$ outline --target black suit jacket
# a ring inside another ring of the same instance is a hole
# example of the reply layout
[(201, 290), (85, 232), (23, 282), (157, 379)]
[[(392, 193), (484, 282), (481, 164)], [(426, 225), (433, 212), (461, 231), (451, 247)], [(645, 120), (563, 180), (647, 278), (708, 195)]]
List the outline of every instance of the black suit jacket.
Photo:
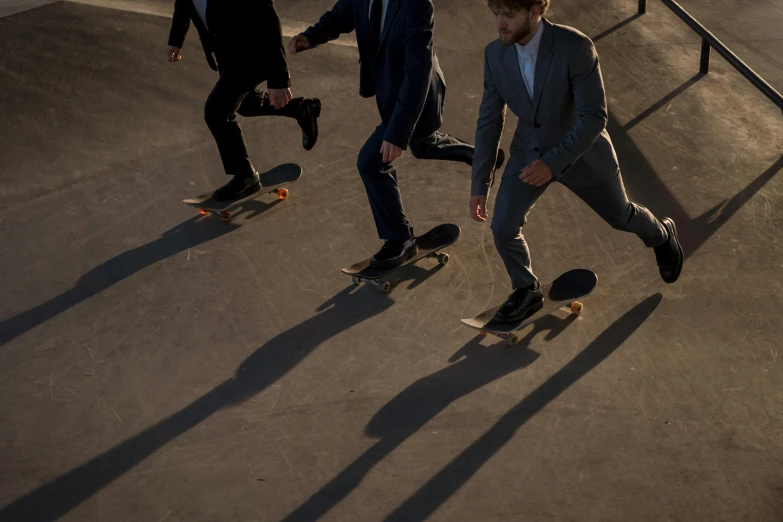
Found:
[(282, 37), (280, 20), (274, 8), (272, 0), (208, 0), (206, 15), (208, 30), (204, 26), (191, 0), (176, 0), (169, 38), (169, 46), (182, 47), (191, 22), (195, 25), (210, 67), (215, 70), (231, 69), (257, 75), (261, 81), (266, 80), (269, 88), (284, 88), (290, 86), (290, 79)]
[(355, 30), (360, 57), (360, 95), (364, 97), (375, 96), (382, 120), (387, 125), (384, 140), (405, 149), (414, 136), (427, 136), (442, 126), (442, 112), (445, 93), (445, 82), (433, 48), (434, 10), (432, 0), (389, 0), (379, 47), (373, 50), (369, 19), (370, 0), (338, 0), (331, 11), (325, 13), (317, 23), (304, 32), (312, 48)]

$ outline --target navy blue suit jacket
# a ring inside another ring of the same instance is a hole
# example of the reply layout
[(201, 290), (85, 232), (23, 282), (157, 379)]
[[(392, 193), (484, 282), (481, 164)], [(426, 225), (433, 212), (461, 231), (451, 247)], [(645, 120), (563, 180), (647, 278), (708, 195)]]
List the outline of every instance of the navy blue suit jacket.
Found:
[(386, 125), (384, 140), (406, 150), (413, 137), (421, 138), (430, 135), (442, 125), (443, 102), (445, 94), (445, 81), (433, 47), (434, 11), (432, 0), (389, 0), (379, 47), (373, 50), (369, 24), (370, 0), (338, 0), (330, 12), (325, 13), (317, 23), (304, 32), (312, 48), (338, 38), (340, 34), (355, 31), (360, 57), (360, 95), (367, 98), (375, 96), (382, 120)]

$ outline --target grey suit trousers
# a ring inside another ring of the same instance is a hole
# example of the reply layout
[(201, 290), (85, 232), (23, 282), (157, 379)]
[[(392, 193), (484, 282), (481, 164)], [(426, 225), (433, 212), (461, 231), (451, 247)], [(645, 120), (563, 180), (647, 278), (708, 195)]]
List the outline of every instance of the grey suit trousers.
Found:
[[(522, 228), (527, 221), (527, 215), (549, 185), (538, 187), (528, 184), (519, 179), (521, 171), (517, 161), (509, 161), (497, 193), (491, 226), (496, 247), (510, 277), (514, 289), (527, 287), (538, 280), (532, 269), (530, 251), (522, 233)], [(570, 184), (566, 176), (561, 182), (615, 229), (636, 234), (647, 247), (654, 247), (663, 243), (667, 238), (667, 232), (658, 219), (645, 207), (629, 201), (626, 194), (620, 170), (618, 169), (615, 175), (594, 185)]]

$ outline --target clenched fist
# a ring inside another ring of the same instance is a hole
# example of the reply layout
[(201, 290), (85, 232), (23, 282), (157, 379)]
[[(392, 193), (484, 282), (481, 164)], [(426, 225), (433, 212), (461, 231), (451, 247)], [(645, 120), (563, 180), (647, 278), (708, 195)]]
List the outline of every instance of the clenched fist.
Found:
[(178, 62), (181, 58), (181, 48), (172, 46), (167, 46), (167, 57), (170, 62)]
[(302, 51), (308, 49), (310, 45), (309, 39), (302, 34), (298, 34), (292, 38), (289, 42), (288, 48), (288, 52), (293, 55), (296, 55), (298, 51)]
[(486, 207), (487, 199), (487, 195), (473, 195), (470, 199), (469, 205), (470, 211), (470, 217), (474, 220), (480, 222), (484, 222), (487, 217)]

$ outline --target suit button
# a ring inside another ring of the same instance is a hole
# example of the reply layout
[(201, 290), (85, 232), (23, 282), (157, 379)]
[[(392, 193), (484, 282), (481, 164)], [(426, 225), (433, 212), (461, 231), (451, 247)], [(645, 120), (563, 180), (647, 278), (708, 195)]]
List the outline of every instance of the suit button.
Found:
[(539, 147), (536, 147), (535, 146), (534, 151), (538, 152), (540, 151)]
[(534, 125), (535, 128), (540, 128), (540, 124), (536, 123)]

